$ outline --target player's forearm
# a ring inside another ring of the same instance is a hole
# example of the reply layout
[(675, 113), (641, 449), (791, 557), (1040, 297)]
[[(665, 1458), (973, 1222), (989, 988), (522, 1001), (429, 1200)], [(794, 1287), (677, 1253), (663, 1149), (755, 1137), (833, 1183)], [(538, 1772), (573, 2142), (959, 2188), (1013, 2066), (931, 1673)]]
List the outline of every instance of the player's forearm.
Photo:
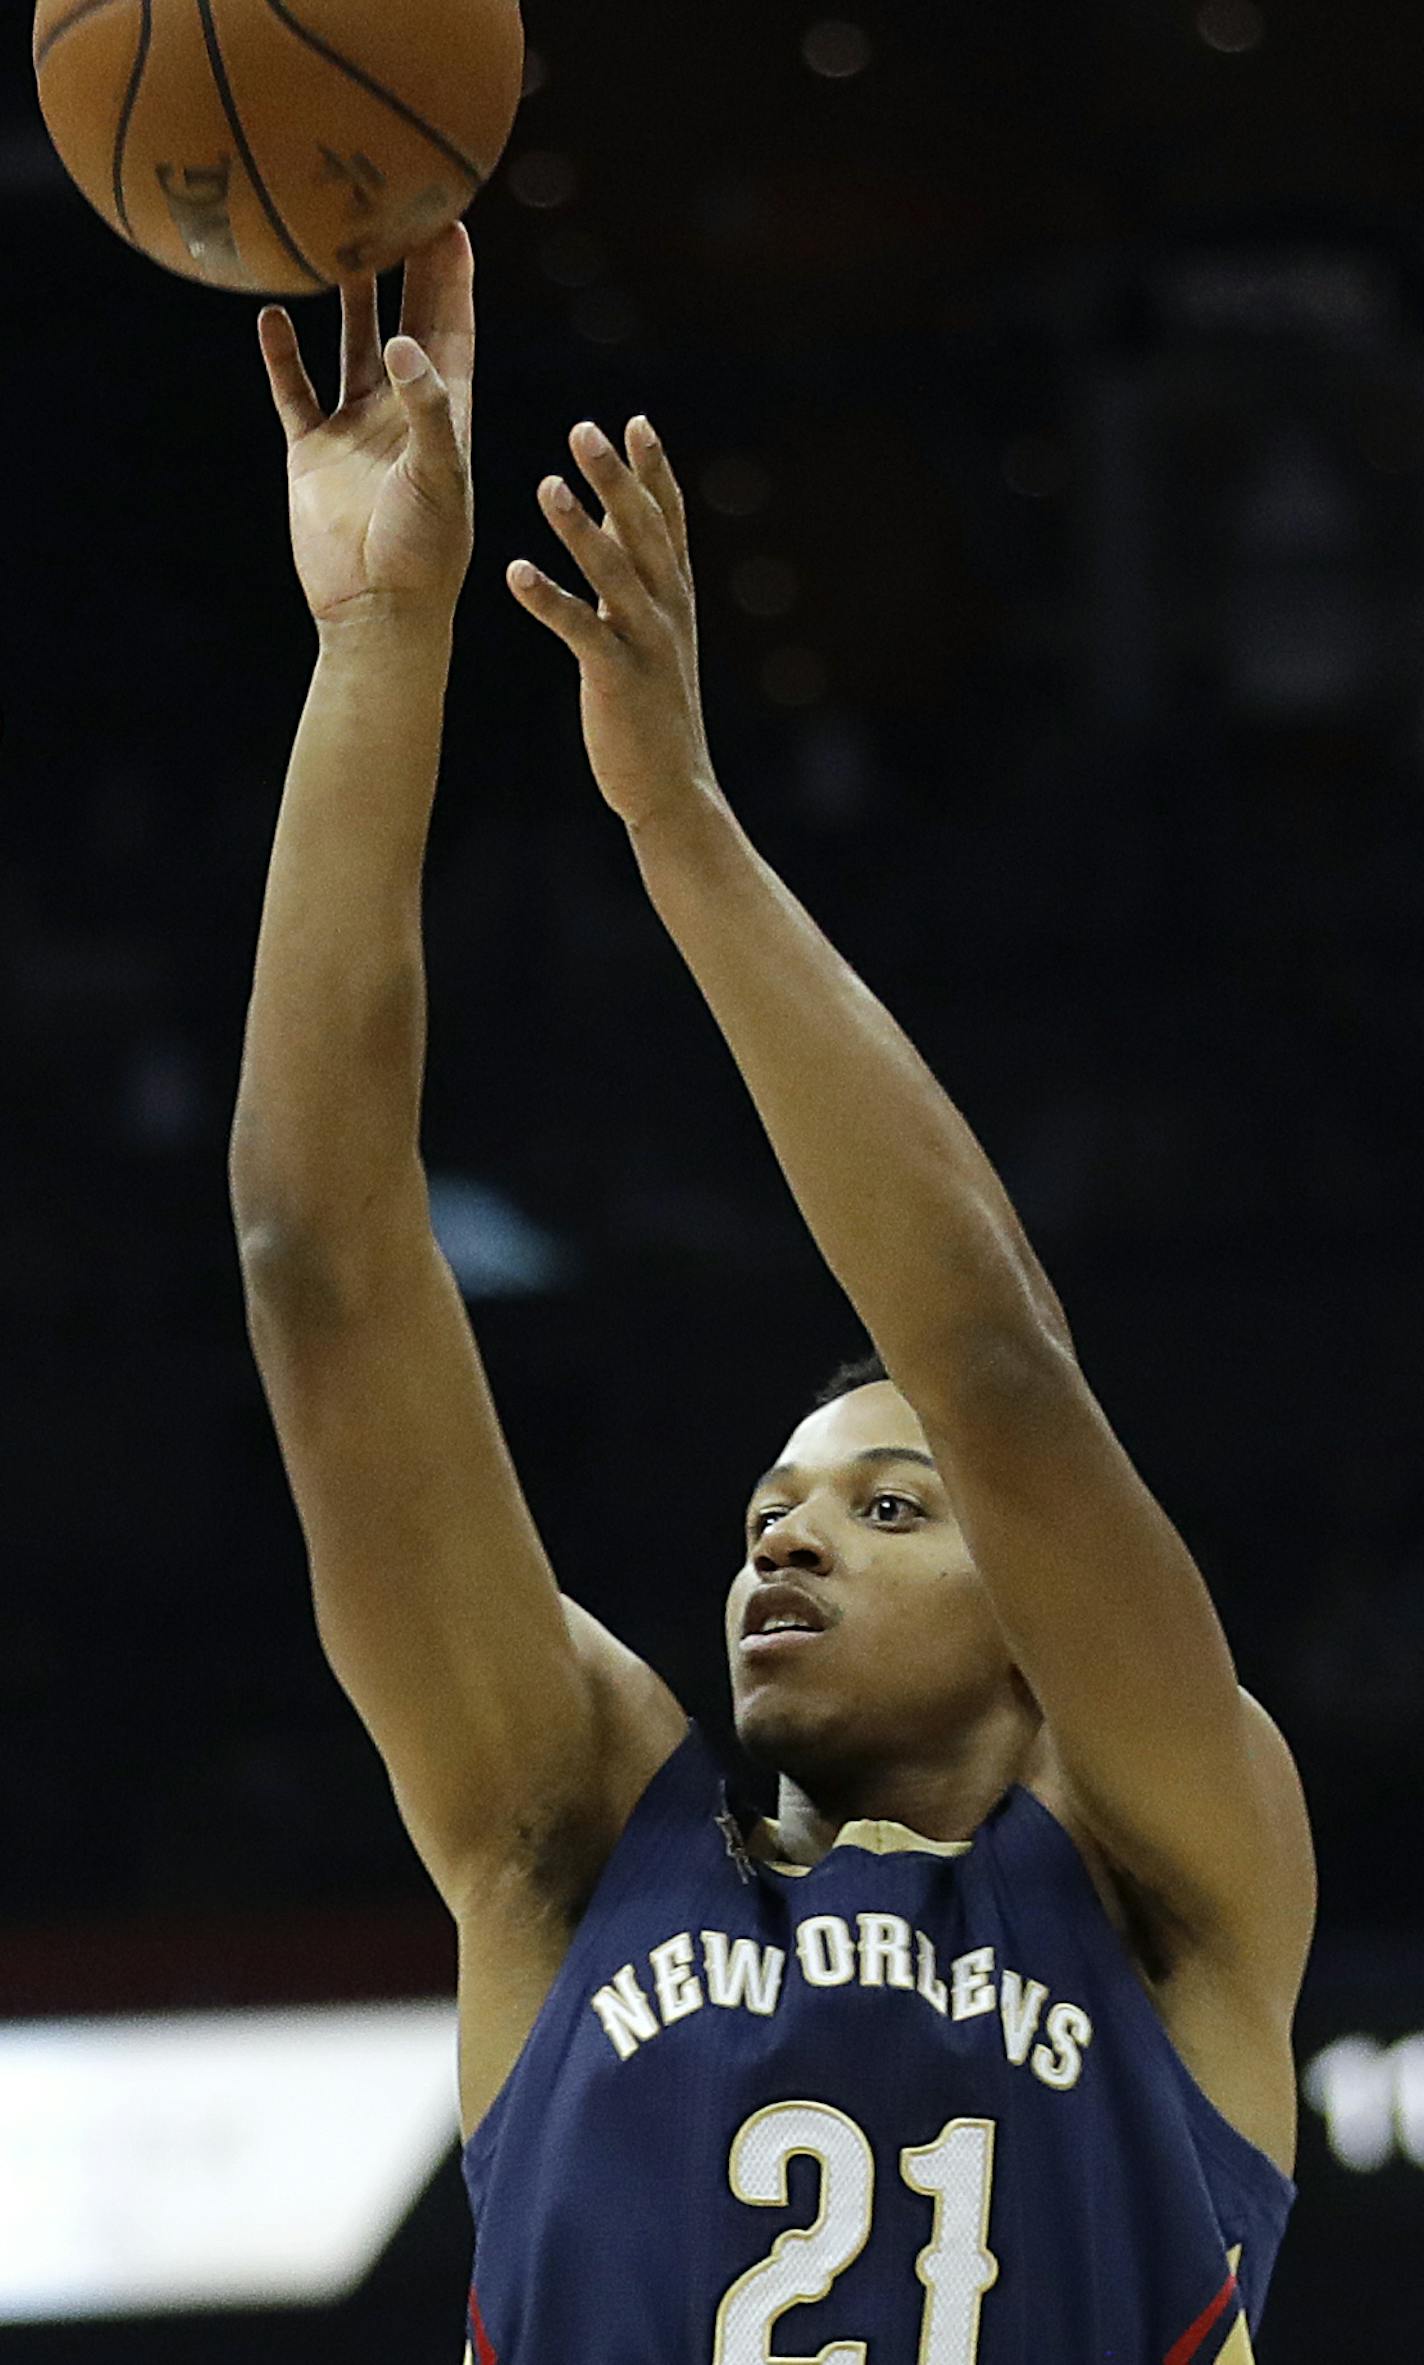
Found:
[[(1067, 1342), (1063, 1312), (974, 1133), (894, 1021), (753, 847), (720, 797), (698, 795), (631, 836), (648, 894), (692, 972), (741, 1069), (779, 1161), (822, 1252), (903, 1389), (942, 1370), (955, 1341), (1017, 1333)], [(906, 894), (924, 892), (918, 879), (906, 873)]]
[(278, 1237), (340, 1249), (380, 1223), (393, 1200), (419, 1184), (418, 1135), (426, 1027), (421, 917), (422, 870), (439, 763), (451, 635), (438, 627), (386, 625), (325, 632), (289, 768), (269, 872), (232, 1141), (231, 1183), (238, 1233), (246, 1243)]

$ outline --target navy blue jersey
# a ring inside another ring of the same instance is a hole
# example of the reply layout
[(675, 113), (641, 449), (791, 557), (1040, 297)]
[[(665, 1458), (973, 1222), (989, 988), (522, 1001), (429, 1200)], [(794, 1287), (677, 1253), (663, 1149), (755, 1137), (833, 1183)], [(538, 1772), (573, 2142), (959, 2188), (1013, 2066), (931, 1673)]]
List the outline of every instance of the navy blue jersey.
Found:
[(848, 1822), (817, 1866), (793, 1869), (755, 1857), (772, 1829), (732, 1799), (696, 1724), (644, 1792), (610, 1859), (517, 2063), (463, 2155), (476, 2235), (469, 2343), (475, 2365), (1212, 2365), (1246, 2365), (1296, 2187), (1209, 2102), (1175, 2051), (1067, 1833), (1025, 1787), (1014, 1784), (966, 1843), (933, 1843), (892, 1822)]

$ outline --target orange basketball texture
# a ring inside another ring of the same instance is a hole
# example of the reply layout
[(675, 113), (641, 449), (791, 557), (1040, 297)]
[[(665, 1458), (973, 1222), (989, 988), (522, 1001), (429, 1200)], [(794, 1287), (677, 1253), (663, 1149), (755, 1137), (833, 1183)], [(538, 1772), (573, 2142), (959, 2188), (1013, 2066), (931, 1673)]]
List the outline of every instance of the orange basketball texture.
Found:
[(516, 0), (39, 0), (34, 33), (35, 68), (45, 124), (66, 171), (113, 229), (152, 259), (182, 276), (246, 294), (296, 297), (392, 265), (462, 214), (498, 163), (512, 126), (522, 87), (525, 41)]

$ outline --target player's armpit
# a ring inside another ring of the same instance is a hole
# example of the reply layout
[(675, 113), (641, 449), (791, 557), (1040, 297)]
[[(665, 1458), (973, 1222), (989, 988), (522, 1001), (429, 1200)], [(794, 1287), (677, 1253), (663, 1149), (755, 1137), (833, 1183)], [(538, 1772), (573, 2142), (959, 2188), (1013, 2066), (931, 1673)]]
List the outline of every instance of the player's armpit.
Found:
[(1105, 1852), (1167, 1915), (1275, 1994), (1295, 1999), (1315, 1922), (1315, 1868), (1307, 1811), (1291, 1753), (1266, 1712), (1239, 1687), (1230, 1648), (1205, 1584), (1186, 1546), (1133, 1467), (1070, 1353), (1051, 1340), (994, 1337), (971, 1344), (933, 1384), (912, 1397), (1013, 1656), (1040, 1704), (1082, 1817)]

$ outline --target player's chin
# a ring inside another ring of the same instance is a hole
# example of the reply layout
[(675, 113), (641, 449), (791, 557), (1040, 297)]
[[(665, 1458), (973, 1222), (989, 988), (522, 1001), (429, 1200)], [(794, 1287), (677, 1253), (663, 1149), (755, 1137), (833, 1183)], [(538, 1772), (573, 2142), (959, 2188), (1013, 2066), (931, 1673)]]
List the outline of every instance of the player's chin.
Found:
[(733, 1682), (733, 1713), (739, 1743), (751, 1760), (783, 1771), (829, 1742), (832, 1746), (847, 1724), (848, 1708), (830, 1685), (789, 1682), (743, 1669)]

